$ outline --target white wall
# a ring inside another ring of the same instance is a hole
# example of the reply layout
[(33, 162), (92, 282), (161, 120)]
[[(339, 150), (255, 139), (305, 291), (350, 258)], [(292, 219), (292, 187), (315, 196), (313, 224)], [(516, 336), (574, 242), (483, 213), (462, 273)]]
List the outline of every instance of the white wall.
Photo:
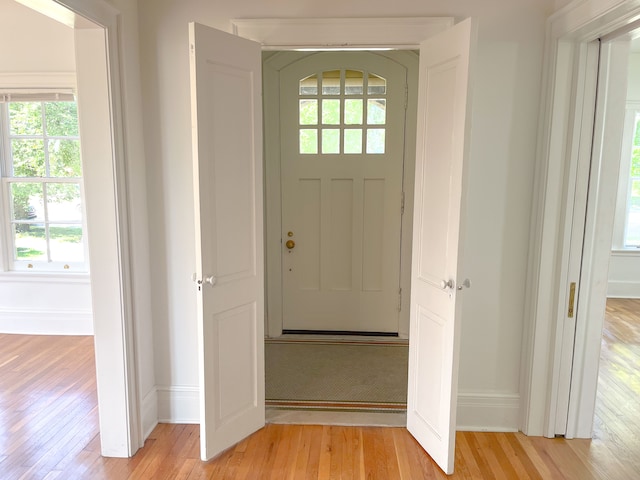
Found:
[(545, 19), (555, 6), (552, 0), (431, 1), (405, 0), (390, 2), (381, 0), (304, 2), (294, 0), (227, 2), (212, 3), (205, 0), (140, 0), (140, 32), (145, 138), (147, 161), (151, 245), (154, 334), (156, 363), (160, 418), (175, 421), (197, 421), (197, 366), (195, 290), (189, 278), (194, 268), (194, 245), (187, 23), (192, 20), (230, 32), (229, 19), (257, 17), (379, 17), (455, 15), (458, 19), (472, 15), (479, 19), (479, 41), (474, 93), (467, 236), (465, 240), (467, 275), (474, 285), (465, 295), (460, 372), (460, 425), (472, 428), (517, 429), (518, 421), (520, 355), (532, 191)]
[[(0, 332), (9, 333), (54, 334), (93, 334), (89, 275), (58, 276), (5, 272), (0, 271)], [(26, 85), (30, 82), (53, 82), (57, 85), (70, 81), (75, 83), (74, 31), (12, 0), (0, 0), (0, 89)]]
[[(624, 225), (626, 210), (627, 190), (630, 164), (628, 158), (623, 158), (620, 171), (618, 195), (616, 210), (612, 250), (609, 267), (607, 297), (612, 298), (640, 298), (640, 250), (624, 250), (623, 245)], [(636, 104), (640, 104), (640, 53), (631, 53), (629, 60), (629, 67), (627, 85), (627, 101)], [(625, 135), (625, 142), (631, 142), (630, 135)], [(628, 154), (628, 149), (623, 145), (624, 154)]]

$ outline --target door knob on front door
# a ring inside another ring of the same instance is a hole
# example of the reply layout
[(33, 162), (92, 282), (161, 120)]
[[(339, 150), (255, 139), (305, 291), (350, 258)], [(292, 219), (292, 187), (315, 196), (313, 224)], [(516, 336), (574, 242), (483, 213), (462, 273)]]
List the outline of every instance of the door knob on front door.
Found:
[(285, 244), (286, 247), (290, 250), (294, 248), (295, 246), (295, 242), (292, 240), (288, 240)]

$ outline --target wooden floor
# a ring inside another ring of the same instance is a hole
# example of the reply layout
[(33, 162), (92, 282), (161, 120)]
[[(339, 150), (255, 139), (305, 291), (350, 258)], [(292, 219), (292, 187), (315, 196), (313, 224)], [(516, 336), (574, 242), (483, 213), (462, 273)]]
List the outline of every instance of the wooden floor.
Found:
[(0, 334), (0, 480), (27, 479), (278, 479), (405, 479), (414, 480), (432, 478), (472, 479), (640, 479), (640, 300), (609, 300), (607, 308), (607, 324), (603, 339), (602, 366), (593, 440), (546, 439), (519, 434), (459, 432), (457, 436), (456, 473), (449, 478), (444, 475), (403, 428), (269, 425), (212, 462), (199, 461), (198, 426), (161, 424), (154, 430), (143, 448), (131, 459), (101, 458), (99, 446), (92, 339), (87, 337), (33, 337)]

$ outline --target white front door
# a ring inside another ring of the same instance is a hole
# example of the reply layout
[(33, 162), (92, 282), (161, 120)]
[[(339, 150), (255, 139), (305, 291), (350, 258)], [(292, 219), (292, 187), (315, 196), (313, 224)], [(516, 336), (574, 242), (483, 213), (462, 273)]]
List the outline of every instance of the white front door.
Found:
[(461, 248), (460, 241), (464, 189), (463, 182), (467, 139), (469, 61), (473, 27), (471, 20), (467, 20), (426, 41), (421, 45), (416, 172), (415, 177), (414, 223), (410, 325), (407, 427), (412, 434), (445, 472), (451, 475), (454, 464), (460, 319), (460, 290), (465, 286), (460, 273)]
[(283, 330), (288, 331), (342, 331), (398, 333), (399, 310), (401, 218), (407, 68), (389, 58), (372, 52), (317, 52), (292, 62), (280, 71), (280, 110), (282, 210)]
[(196, 276), (197, 280), (200, 386), (201, 458), (207, 460), (262, 427), (265, 421), (264, 397), (264, 327), (263, 230), (261, 80), (261, 48), (259, 44), (197, 24), (189, 25), (190, 43), (196, 244)]

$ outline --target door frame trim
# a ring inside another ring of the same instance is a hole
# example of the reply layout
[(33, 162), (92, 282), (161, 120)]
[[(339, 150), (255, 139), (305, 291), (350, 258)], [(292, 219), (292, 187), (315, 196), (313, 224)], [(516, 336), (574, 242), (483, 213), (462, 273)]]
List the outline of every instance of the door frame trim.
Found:
[[(573, 219), (573, 206), (568, 203), (566, 193), (571, 183), (575, 183), (575, 169), (570, 170), (570, 163), (576, 156), (579, 145), (572, 141), (572, 132), (579, 131), (581, 116), (578, 111), (585, 101), (596, 101), (579, 90), (589, 73), (585, 56), (578, 55), (590, 42), (630, 24), (640, 16), (640, 0), (586, 0), (571, 3), (550, 17), (547, 24), (542, 103), (539, 122), (537, 158), (531, 226), (532, 238), (529, 254), (525, 312), (527, 316), (523, 331), (521, 379), (521, 430), (528, 435), (554, 436), (553, 427), (556, 415), (552, 385), (557, 385), (562, 342), (558, 335), (558, 315), (565, 307), (562, 278), (564, 265), (568, 265), (570, 251), (563, 247), (569, 241), (564, 223)], [(603, 318), (591, 302), (588, 293), (598, 291), (596, 283), (606, 281), (606, 264), (589, 262), (583, 271), (582, 295), (578, 298), (577, 309), (589, 315), (589, 328), (576, 328), (576, 350), (582, 352), (578, 362), (574, 364), (573, 377), (582, 379), (571, 392), (574, 404), (569, 407), (575, 418), (568, 423), (576, 431), (566, 433), (571, 436), (590, 436), (594, 413), (598, 361), (583, 361), (598, 355)], [(598, 231), (597, 227), (585, 232), (585, 242), (595, 245)]]
[[(112, 149), (110, 165), (105, 166), (114, 173), (111, 178), (101, 180), (110, 183), (113, 196), (108, 199), (108, 208), (112, 208), (111, 215), (102, 221), (109, 222), (106, 228), (110, 234), (108, 239), (95, 235), (88, 237), (89, 249), (96, 252), (107, 251), (111, 259), (115, 258), (117, 264), (108, 266), (106, 261), (91, 265), (91, 273), (96, 354), (96, 374), (100, 423), (101, 454), (108, 457), (131, 457), (144, 443), (136, 358), (133, 313), (129, 210), (124, 123), (124, 111), (122, 103), (121, 43), (121, 11), (102, 0), (50, 0), (44, 4), (38, 0), (18, 0), (23, 4), (73, 28), (102, 28), (105, 33), (105, 50), (110, 116)], [(96, 282), (100, 288), (93, 287)]]

